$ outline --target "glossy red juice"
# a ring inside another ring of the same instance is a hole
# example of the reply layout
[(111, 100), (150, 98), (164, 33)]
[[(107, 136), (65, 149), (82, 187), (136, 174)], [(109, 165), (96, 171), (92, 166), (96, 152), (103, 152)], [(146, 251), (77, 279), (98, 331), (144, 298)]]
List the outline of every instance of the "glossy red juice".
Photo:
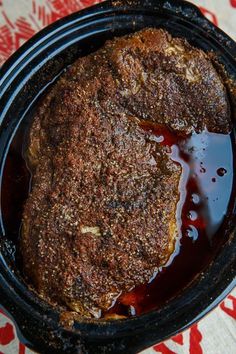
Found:
[(233, 162), (232, 137), (228, 134), (218, 134), (205, 131), (198, 134), (194, 132), (187, 137), (181, 134), (175, 134), (169, 130), (154, 124), (144, 124), (144, 129), (157, 137), (157, 142), (170, 148), (170, 158), (182, 166), (182, 175), (179, 187), (180, 199), (176, 215), (179, 232), (174, 254), (170, 258), (167, 264), (159, 269), (153, 276), (149, 283), (137, 287), (127, 294), (122, 294), (109, 310), (109, 314), (115, 313), (122, 315), (138, 315), (159, 307), (176, 295), (192, 281), (209, 263), (213, 258), (219, 246), (224, 240), (223, 229), (226, 221), (224, 217), (230, 213), (230, 202), (233, 186)]

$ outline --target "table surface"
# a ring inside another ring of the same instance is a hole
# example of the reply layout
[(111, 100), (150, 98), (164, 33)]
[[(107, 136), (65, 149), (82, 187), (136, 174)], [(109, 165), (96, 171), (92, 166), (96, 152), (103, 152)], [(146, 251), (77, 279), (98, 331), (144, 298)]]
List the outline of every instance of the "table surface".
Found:
[[(87, 0), (0, 0), (0, 65), (20, 46), (28, 39), (43, 27), (56, 20), (68, 14), (101, 1)], [(169, 354), (236, 354), (236, 290), (234, 290), (218, 307), (198, 323), (194, 325), (183, 333), (179, 334), (163, 343), (157, 345), (142, 352), (146, 354), (156, 353)], [(205, 16), (236, 40), (236, 0), (191, 0), (194, 4), (198, 5)], [(4, 313), (0, 311), (0, 354), (26, 354), (33, 353), (18, 341), (14, 325), (11, 321)]]

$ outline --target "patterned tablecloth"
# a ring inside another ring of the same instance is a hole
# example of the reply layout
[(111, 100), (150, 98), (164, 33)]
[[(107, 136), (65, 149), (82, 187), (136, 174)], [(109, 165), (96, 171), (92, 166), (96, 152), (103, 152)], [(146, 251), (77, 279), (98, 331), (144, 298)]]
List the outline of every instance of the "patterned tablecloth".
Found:
[[(73, 12), (100, 1), (88, 0), (0, 0), (0, 65), (22, 44), (39, 30), (50, 23), (72, 12)], [(157, 353), (168, 354), (236, 354), (236, 289), (220, 305), (220, 306), (197, 324), (194, 325), (183, 333), (179, 334), (163, 343), (157, 345), (144, 351), (145, 354)], [(236, 40), (236, 0), (192, 0), (213, 23), (219, 26), (227, 33)], [(0, 354), (17, 354), (32, 353), (29, 349), (25, 348), (18, 340), (13, 323), (8, 319), (4, 313), (0, 311)]]

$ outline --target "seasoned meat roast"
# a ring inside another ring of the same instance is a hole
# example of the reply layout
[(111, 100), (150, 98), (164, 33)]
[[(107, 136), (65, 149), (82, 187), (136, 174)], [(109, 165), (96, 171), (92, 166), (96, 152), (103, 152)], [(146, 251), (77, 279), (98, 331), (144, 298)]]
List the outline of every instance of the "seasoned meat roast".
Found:
[(86, 317), (98, 317), (111, 306), (119, 295), (141, 284), (148, 282), (158, 268), (167, 262), (175, 247), (175, 240), (179, 233), (177, 205), (179, 200), (179, 184), (181, 176), (181, 166), (172, 159), (168, 142), (155, 135), (150, 127), (171, 133), (186, 135), (206, 128), (210, 131), (225, 133), (230, 130), (229, 107), (225, 88), (210, 59), (204, 52), (191, 46), (184, 39), (174, 38), (164, 30), (146, 29), (134, 34), (109, 41), (98, 51), (76, 61), (61, 77), (42, 101), (30, 130), (28, 147), (26, 155), (33, 176), (32, 189), (24, 208), (21, 248), (24, 272), (39, 294), (52, 303), (64, 305)]

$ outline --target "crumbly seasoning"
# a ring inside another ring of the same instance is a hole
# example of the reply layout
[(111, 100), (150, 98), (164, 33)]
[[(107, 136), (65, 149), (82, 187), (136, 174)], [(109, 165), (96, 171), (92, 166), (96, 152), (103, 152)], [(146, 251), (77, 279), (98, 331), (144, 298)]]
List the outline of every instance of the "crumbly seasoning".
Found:
[(106, 311), (118, 295), (148, 281), (156, 270), (167, 261), (174, 248), (177, 227), (175, 215), (179, 195), (178, 188), (181, 172), (181, 167), (171, 161), (168, 148), (156, 142), (154, 138), (140, 127), (140, 123), (144, 120), (159, 124), (164, 124), (175, 131), (189, 133), (194, 129), (227, 132), (230, 126), (228, 118), (229, 107), (224, 86), (206, 54), (192, 47), (183, 39), (174, 39), (164, 30), (146, 29), (135, 34), (109, 41), (97, 52), (79, 60), (68, 69), (45, 98), (31, 127), (28, 158), (34, 173), (32, 190), (24, 208), (23, 227), (21, 242), (24, 271), (39, 293), (47, 299), (65, 305), (85, 317), (100, 317), (101, 310)]

